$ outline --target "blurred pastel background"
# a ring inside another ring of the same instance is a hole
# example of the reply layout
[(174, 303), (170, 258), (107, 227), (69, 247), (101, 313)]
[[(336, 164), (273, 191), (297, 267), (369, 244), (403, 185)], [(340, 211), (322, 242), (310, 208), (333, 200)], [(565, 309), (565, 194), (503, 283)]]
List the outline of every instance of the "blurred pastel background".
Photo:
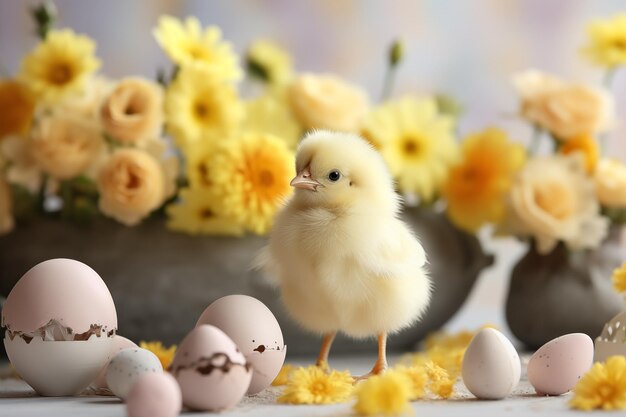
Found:
[[(333, 72), (366, 88), (374, 101), (380, 96), (387, 48), (393, 39), (400, 38), (405, 41), (406, 57), (399, 70), (394, 94), (443, 92), (455, 97), (466, 109), (459, 126), (460, 135), (492, 125), (497, 125), (507, 130), (513, 138), (526, 142), (530, 135), (530, 128), (514, 116), (517, 106), (517, 97), (509, 81), (511, 73), (533, 67), (571, 79), (600, 84), (603, 73), (580, 57), (586, 25), (591, 19), (607, 17), (626, 9), (624, 0), (421, 0), (397, 0), (392, 2), (345, 0), (303, 1), (269, 0), (228, 1), (176, 0), (131, 1), (123, 0), (56, 0), (60, 14), (59, 27), (72, 27), (76, 32), (86, 34), (98, 42), (97, 54), (103, 61), (102, 73), (113, 78), (134, 74), (154, 78), (157, 69), (169, 66), (151, 33), (161, 13), (182, 17), (195, 14), (204, 25), (218, 25), (239, 54), (243, 54), (251, 40), (262, 37), (276, 41), (291, 52), (298, 71)], [(511, 239), (495, 241), (483, 239), (487, 250), (497, 254), (495, 265), (484, 273), (461, 312), (449, 324), (450, 329), (473, 328), (490, 321), (506, 329), (502, 310), (511, 266), (522, 254), (524, 247)], [(27, 6), (38, 2), (30, 1), (0, 0), (0, 71), (8, 75), (18, 71), (20, 57), (34, 46), (37, 40)], [(620, 72), (614, 80), (613, 91), (617, 101), (617, 126), (610, 136), (609, 154), (626, 161), (626, 128), (623, 121), (626, 114), (626, 73)]]

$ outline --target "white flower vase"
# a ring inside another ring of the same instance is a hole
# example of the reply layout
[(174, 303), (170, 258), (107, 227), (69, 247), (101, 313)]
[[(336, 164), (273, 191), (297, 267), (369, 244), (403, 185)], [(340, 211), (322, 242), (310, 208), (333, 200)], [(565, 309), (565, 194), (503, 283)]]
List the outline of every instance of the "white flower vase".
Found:
[(612, 289), (611, 277), (613, 270), (621, 265), (626, 258), (626, 253), (621, 243), (621, 227), (612, 227), (607, 237), (596, 250), (570, 251), (561, 243), (549, 254), (543, 255), (538, 253), (534, 244), (531, 244), (527, 253), (514, 267), (511, 277), (506, 308), (507, 321), (513, 334), (529, 348), (535, 349), (552, 339), (568, 333), (585, 333), (593, 339), (599, 336), (606, 322), (624, 308), (623, 298)]
[[(268, 286), (258, 271), (253, 271), (250, 267), (259, 250), (266, 242), (265, 238), (253, 236), (238, 238), (191, 236), (165, 230), (163, 219), (150, 219), (136, 227), (128, 228), (109, 220), (100, 218), (87, 228), (61, 221), (40, 218), (18, 226), (12, 233), (0, 237), (0, 295), (7, 295), (15, 283), (30, 267), (46, 259), (60, 257), (75, 258), (93, 267), (107, 284), (115, 300), (119, 321), (118, 333), (136, 342), (143, 340), (161, 340), (167, 344), (178, 343), (192, 328), (205, 307), (218, 298), (230, 294), (246, 294), (260, 299), (274, 312), (280, 324), (291, 355), (317, 352), (320, 339), (300, 329), (284, 310), (277, 290)], [(414, 227), (428, 254), (434, 289), (431, 306), (420, 323), (390, 338), (389, 350), (402, 350), (411, 348), (429, 332), (439, 329), (463, 304), (481, 270), (492, 262), (492, 257), (484, 254), (477, 239), (454, 228), (443, 215), (427, 210), (413, 210), (405, 214), (405, 219)], [(339, 336), (332, 352), (374, 351), (377, 345), (371, 341), (353, 341)]]

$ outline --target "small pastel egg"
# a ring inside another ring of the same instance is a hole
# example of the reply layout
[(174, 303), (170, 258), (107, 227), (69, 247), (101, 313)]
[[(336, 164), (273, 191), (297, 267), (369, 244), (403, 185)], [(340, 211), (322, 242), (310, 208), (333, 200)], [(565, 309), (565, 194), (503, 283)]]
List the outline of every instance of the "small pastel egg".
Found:
[(179, 415), (182, 407), (182, 397), (180, 388), (174, 377), (167, 373), (152, 373), (142, 375), (138, 378), (129, 391), (126, 399), (127, 417), (174, 417)]
[(119, 335), (115, 335), (113, 339), (113, 344), (110, 353), (109, 360), (96, 379), (91, 385), (92, 388), (97, 389), (102, 389), (107, 388), (106, 377), (106, 371), (111, 358), (112, 358), (120, 351), (124, 349), (138, 347), (135, 343), (124, 337)]
[(275, 317), (268, 307), (260, 301), (247, 295), (229, 295), (215, 301), (207, 307), (198, 320), (196, 326), (203, 324), (209, 324), (217, 327), (226, 333), (236, 344), (252, 367), (253, 371), (252, 381), (246, 394), (256, 394), (270, 385), (280, 371), (285, 360), (287, 347), (284, 343), (282, 332), (279, 324)]
[(509, 395), (519, 382), (521, 373), (521, 365), (518, 353), (508, 339), (500, 332), (491, 328), (484, 328), (471, 341), (464, 355), (462, 366), (462, 374), (463, 382), (471, 393), (480, 399), (501, 399)]
[(174, 357), (169, 369), (180, 385), (184, 405), (192, 410), (211, 411), (217, 411), (233, 407), (242, 399), (248, 389), (252, 376), (252, 371), (245, 358), (233, 341), (222, 331), (214, 326), (206, 325), (199, 325), (188, 334), (180, 344)]
[(161, 363), (155, 354), (145, 349), (139, 348), (129, 348), (122, 350), (114, 356), (109, 363), (106, 373), (106, 381), (109, 388), (114, 395), (122, 399), (125, 399), (130, 389), (136, 380), (145, 373), (163, 373), (163, 369)]
[(528, 365), (528, 379), (539, 395), (560, 395), (572, 390), (579, 380), (591, 367), (593, 363), (594, 349), (592, 339), (584, 333), (574, 333), (565, 335), (549, 341), (533, 354)]

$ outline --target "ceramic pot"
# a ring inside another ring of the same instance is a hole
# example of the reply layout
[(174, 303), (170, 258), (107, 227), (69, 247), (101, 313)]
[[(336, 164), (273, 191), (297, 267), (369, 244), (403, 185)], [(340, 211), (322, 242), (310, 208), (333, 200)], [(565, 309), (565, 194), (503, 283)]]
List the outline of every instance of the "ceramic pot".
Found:
[(623, 298), (612, 289), (611, 275), (614, 269), (620, 266), (626, 257), (624, 249), (621, 244), (621, 228), (613, 227), (608, 236), (596, 250), (570, 251), (561, 243), (550, 254), (540, 255), (532, 242), (527, 253), (517, 264), (512, 271), (506, 307), (507, 322), (513, 334), (529, 348), (535, 349), (554, 338), (570, 333), (585, 333), (593, 339), (600, 335), (604, 324), (624, 308)]
[[(251, 270), (250, 266), (258, 251), (266, 242), (264, 238), (251, 236), (243, 238), (201, 237), (175, 233), (165, 230), (163, 219), (151, 219), (136, 227), (128, 228), (106, 219), (99, 219), (87, 228), (50, 219), (37, 219), (25, 224), (21, 224), (10, 234), (0, 237), (0, 294), (6, 296), (18, 279), (31, 267), (44, 260), (59, 257), (73, 258), (88, 264), (100, 274), (111, 291), (117, 307), (120, 334), (136, 342), (143, 340), (162, 340), (165, 344), (178, 343), (193, 326), (205, 307), (219, 297), (230, 294), (246, 294), (260, 299), (274, 312), (280, 324), (291, 355), (308, 354), (318, 351), (320, 338), (308, 334), (293, 323), (284, 310), (276, 290), (267, 285), (259, 272)], [(430, 308), (420, 323), (390, 338), (389, 347), (391, 351), (411, 348), (428, 333), (441, 327), (462, 305), (481, 270), (492, 262), (491, 256), (484, 254), (477, 239), (454, 228), (443, 215), (426, 210), (405, 212), (405, 218), (415, 229), (427, 251), (434, 284), (434, 292)], [(332, 352), (374, 351), (377, 345), (373, 340), (356, 342), (339, 336)]]

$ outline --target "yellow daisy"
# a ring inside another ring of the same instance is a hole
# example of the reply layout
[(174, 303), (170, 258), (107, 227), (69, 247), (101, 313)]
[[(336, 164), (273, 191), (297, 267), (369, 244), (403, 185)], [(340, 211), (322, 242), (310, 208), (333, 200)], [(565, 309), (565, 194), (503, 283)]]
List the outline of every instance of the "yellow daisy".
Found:
[(505, 195), (511, 186), (514, 176), (523, 166), (525, 159), (525, 150), (521, 145), (510, 142), (505, 132), (495, 128), (490, 128), (478, 133), (470, 135), (464, 140), (462, 147), (462, 160), (450, 170), (449, 175), (442, 189), (442, 194), (447, 202), (447, 214), (456, 226), (473, 233), (486, 223), (499, 223), (505, 215)]
[(54, 101), (65, 95), (82, 89), (88, 77), (94, 73), (100, 66), (100, 62), (94, 55), (96, 45), (93, 40), (83, 35), (78, 35), (67, 29), (56, 31), (50, 31), (47, 36), (32, 52), (25, 56), (22, 62), (19, 76), (32, 90), (41, 99), (48, 102)]
[(30, 90), (22, 83), (15, 80), (4, 80), (0, 82), (0, 140), (9, 135), (20, 135), (26, 133), (31, 124), (35, 105), (35, 100)]
[(182, 150), (185, 158), (186, 177), (191, 187), (197, 189), (210, 187), (210, 183), (209, 174), (208, 174), (212, 156), (214, 152), (216, 145), (215, 141), (203, 140), (199, 140), (187, 144)]
[(293, 371), (281, 397), (278, 398), (278, 403), (294, 404), (332, 404), (345, 402), (349, 400), (353, 392), (353, 379), (348, 371), (341, 372), (333, 370), (328, 373), (316, 366), (311, 366), (307, 368), (299, 368)]
[(275, 214), (282, 203), (291, 192), (289, 181), (294, 175), (294, 155), (279, 138), (272, 135), (247, 132), (223, 142), (216, 147), (208, 174), (212, 192), (219, 207), (220, 213), (233, 218), (249, 230), (258, 234), (265, 234), (271, 226)]
[(232, 49), (230, 43), (221, 41), (221, 30), (217, 27), (213, 26), (203, 29), (198, 19), (194, 17), (187, 17), (183, 22), (171, 16), (162, 16), (159, 20), (157, 28), (153, 32), (156, 40), (173, 62), (182, 67), (191, 63), (198, 64), (211, 69), (223, 80), (239, 80), (242, 76), (242, 72), (238, 65), (237, 58)]
[(269, 92), (255, 99), (246, 102), (245, 107), (245, 118), (242, 127), (246, 130), (271, 134), (283, 140), (289, 149), (295, 149), (302, 133), (302, 129), (291, 112), (285, 92)]
[(184, 146), (188, 143), (199, 140), (211, 140), (220, 139), (230, 134), (237, 128), (243, 117), (243, 107), (238, 98), (235, 89), (230, 85), (223, 82), (210, 71), (194, 65), (182, 68), (175, 80), (166, 91), (165, 104), (165, 112), (167, 128), (180, 146)]
[(608, 19), (592, 21), (587, 28), (589, 39), (589, 43), (582, 51), (591, 61), (601, 66), (612, 68), (626, 63), (626, 13), (622, 13)]
[(273, 381), (271, 385), (274, 386), (282, 386), (287, 384), (294, 370), (294, 366), (290, 364), (284, 364), (281, 369), (279, 373)]
[(565, 141), (559, 149), (559, 152), (567, 155), (578, 151), (584, 155), (586, 169), (588, 173), (592, 173), (594, 171), (598, 161), (600, 153), (598, 143), (591, 135), (583, 134)]
[(610, 410), (621, 410), (626, 408), (626, 358), (623, 356), (612, 356), (607, 359), (605, 363), (596, 363), (578, 382), (573, 391), (574, 395), (570, 402), (570, 406), (574, 408), (587, 411), (595, 409)]
[(163, 369), (167, 369), (171, 363), (176, 352), (177, 346), (173, 345), (167, 348), (159, 341), (155, 341), (151, 342), (141, 341), (139, 346), (144, 349), (148, 350), (155, 354), (161, 363)]
[(410, 97), (384, 104), (368, 115), (363, 125), (362, 132), (380, 151), (397, 181), (400, 191), (407, 193), (414, 193), (426, 201), (432, 201), (445, 181), (450, 166), (457, 161), (459, 151), (453, 135), (453, 119), (445, 115), (438, 114), (436, 101), (432, 99), (416, 99)]
[(215, 201), (205, 188), (187, 188), (180, 191), (180, 201), (169, 205), (166, 210), (168, 217), (166, 227), (171, 230), (191, 234), (223, 235), (230, 236), (241, 236), (244, 232), (242, 227), (236, 222), (219, 214), (216, 209)]
[(354, 406), (355, 411), (360, 415), (367, 416), (379, 415), (392, 416), (400, 415), (409, 413), (411, 410), (409, 403), (412, 393), (412, 383), (409, 377), (402, 373), (393, 370), (389, 370), (384, 374), (373, 376), (360, 384), (357, 388), (357, 400)]
[(626, 263), (625, 261), (621, 267), (614, 270), (612, 276), (612, 281), (614, 290), (619, 293), (626, 293)]
[(251, 44), (247, 52), (246, 57), (247, 65), (250, 71), (272, 85), (286, 84), (293, 76), (293, 68), (291, 58), (289, 54), (277, 44), (271, 41), (263, 39), (258, 39)]

